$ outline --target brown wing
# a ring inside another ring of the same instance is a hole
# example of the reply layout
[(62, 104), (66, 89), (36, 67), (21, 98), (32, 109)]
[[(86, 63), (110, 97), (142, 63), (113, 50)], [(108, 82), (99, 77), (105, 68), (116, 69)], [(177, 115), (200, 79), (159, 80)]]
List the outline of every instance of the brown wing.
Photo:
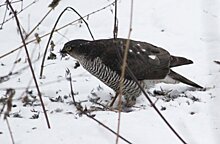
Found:
[[(129, 47), (127, 63), (129, 67), (137, 78), (138, 80), (151, 79), (164, 79), (169, 72), (170, 62), (170, 54), (165, 50), (161, 48), (159, 48), (148, 43), (130, 40), (130, 45)], [(109, 67), (118, 74), (120, 75), (121, 73), (121, 67), (122, 63), (120, 57), (119, 59), (119, 55), (123, 56), (125, 48), (126, 43), (127, 39), (104, 39), (106, 40), (102, 40), (92, 41), (89, 46), (91, 50), (89, 55), (91, 59), (98, 57), (102, 60), (103, 63)], [(128, 75), (130, 74), (126, 73), (124, 78), (131, 79), (133, 79)]]

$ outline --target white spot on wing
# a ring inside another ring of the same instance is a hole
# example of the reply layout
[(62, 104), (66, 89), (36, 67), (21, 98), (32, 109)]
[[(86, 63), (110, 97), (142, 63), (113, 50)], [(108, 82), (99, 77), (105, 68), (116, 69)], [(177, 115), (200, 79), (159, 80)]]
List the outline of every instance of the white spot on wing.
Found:
[(154, 60), (158, 57), (155, 55), (149, 55), (148, 57)]
[(137, 53), (138, 54), (140, 54), (139, 50)]
[(129, 49), (129, 52), (132, 53), (134, 51), (131, 49)]
[(142, 49), (144, 48), (140, 49), (144, 52), (146, 52), (146, 49)]
[(136, 45), (140, 47), (140, 44), (139, 43)]

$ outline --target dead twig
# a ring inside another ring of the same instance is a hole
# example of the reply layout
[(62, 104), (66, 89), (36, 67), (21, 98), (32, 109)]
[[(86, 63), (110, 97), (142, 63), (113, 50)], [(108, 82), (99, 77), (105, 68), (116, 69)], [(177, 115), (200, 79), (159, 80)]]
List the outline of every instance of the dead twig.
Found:
[[(150, 104), (162, 119), (171, 130), (179, 139), (183, 144), (187, 144), (183, 138), (179, 135), (171, 125), (161, 113), (155, 105), (154, 102), (153, 102), (145, 91), (144, 89), (138, 81), (136, 77), (131, 70), (127, 64), (126, 68), (128, 69), (126, 69), (128, 73), (138, 86), (143, 93), (145, 97), (146, 97)], [(124, 66), (127, 58), (125, 57), (128, 50), (125, 50), (123, 59), (122, 56), (118, 48), (116, 48), (117, 53), (118, 55), (118, 57), (123, 63)], [(130, 21), (130, 27), (129, 31), (128, 38), (126, 45), (126, 49), (128, 49), (130, 40), (130, 36), (132, 29), (132, 21)], [(131, 13), (130, 20), (132, 20), (133, 2), (133, 0), (131, 2)], [(120, 125), (118, 122), (118, 130)], [(121, 86), (121, 81), (120, 83), (120, 88)], [(117, 137), (116, 139), (116, 144), (117, 142)], [(121, 117), (117, 118), (120, 119), (120, 118)], [(122, 70), (123, 72), (123, 69)], [(119, 98), (120, 100), (120, 97)], [(120, 111), (119, 112), (120, 114)], [(119, 121), (120, 123), (120, 120)]]
[(154, 102), (153, 102), (145, 91), (143, 87), (142, 87), (133, 73), (129, 67), (127, 67), (127, 71), (131, 77), (136, 83), (143, 93), (145, 97), (146, 97), (150, 104), (162, 119), (170, 129), (179, 139), (183, 144), (187, 144), (183, 138), (178, 134), (172, 126), (166, 119), (154, 104)]
[(51, 11), (55, 9), (55, 7), (59, 4), (60, 0), (53, 0), (51, 3), (51, 5), (50, 3), (48, 7), (50, 7), (50, 9), (38, 23), (26, 36), (25, 39), (27, 39), (37, 28), (45, 19), (51, 12)]
[(117, 0), (115, 0), (115, 10), (114, 23), (113, 36), (114, 39), (116, 39), (118, 34), (118, 25), (117, 12)]
[(23, 45), (24, 45), (25, 51), (27, 56), (28, 62), (33, 78), (37, 89), (38, 95), (40, 99), (40, 100), (44, 113), (48, 128), (50, 128), (50, 125), (48, 117), (46, 111), (43, 101), (42, 97), (37, 81), (33, 68), (30, 58), (29, 53), (27, 47), (25, 43), (25, 40), (22, 34), (22, 33), (19, 20), (15, 11), (9, 1), (10, 0), (6, 0), (6, 1), (12, 12), (15, 18), (16, 23), (21, 37)]
[(76, 101), (75, 101), (73, 89), (72, 82), (71, 73), (69, 69), (67, 67), (66, 74), (66, 79), (70, 81), (71, 94), (73, 101), (74, 105), (76, 105)]
[(217, 64), (220, 64), (220, 61), (215, 60), (214, 62)]
[(26, 33), (25, 39), (27, 39), (37, 28), (45, 19), (50, 13), (53, 9), (51, 8), (44, 16), (32, 30), (27, 34)]
[[(108, 7), (112, 6), (114, 3), (114, 2), (107, 5), (106, 6), (99, 9), (88, 14), (82, 17), (84, 18), (89, 17), (89, 16), (101, 11), (107, 8)], [(54, 30), (54, 32), (58, 32), (58, 31), (67, 27), (70, 25), (72, 25), (74, 23), (79, 21), (80, 19), (80, 18), (76, 20), (75, 20), (64, 25)], [(11, 51), (4, 54), (0, 56), (0, 59), (5, 57), (13, 53), (14, 52), (15, 52), (23, 47), (25, 45), (22, 45), (18, 47), (13, 50), (11, 50)], [(27, 42), (26, 43), (27, 46), (29, 44), (36, 41), (37, 40), (36, 38), (31, 40)], [(41, 36), (38, 37), (41, 39), (51, 34), (50, 32), (45, 34)]]
[(7, 89), (6, 94), (7, 97), (8, 95), (6, 106), (7, 104), (7, 109), (4, 115), (4, 119), (6, 119), (6, 117), (8, 117), (10, 112), (12, 108), (12, 99), (15, 94), (15, 90), (10, 88), (11, 89)]
[[(36, 3), (38, 0), (34, 0), (34, 1), (19, 11), (18, 10), (17, 15), (24, 11), (24, 10), (28, 8), (32, 5)], [(3, 19), (3, 22), (0, 24), (1, 26), (0, 30), (1, 28), (2, 30), (3, 25), (15, 17), (13, 16), (7, 19), (8, 20)], [(24, 0), (17, 0), (19, 1), (10, 2), (13, 3), (22, 1)], [(5, 4), (1, 6), (7, 5), (8, 4)]]
[(96, 122), (103, 127), (108, 130), (112, 133), (116, 135), (123, 140), (129, 144), (133, 144), (132, 143), (120, 135), (118, 134), (110, 128), (95, 118), (94, 115), (92, 115), (88, 114), (88, 113), (87, 109), (84, 110), (80, 103), (75, 101), (73, 89), (71, 75), (70, 71), (67, 71), (66, 76), (67, 76), (70, 83), (71, 83), (70, 85), (71, 89), (70, 87), (71, 91), (71, 97), (72, 95), (74, 105), (76, 108), (80, 113), (80, 114), (84, 114), (85, 115), (89, 118)]
[[(17, 3), (22, 1), (23, 0), (19, 0), (15, 1), (11, 1), (11, 4)], [(7, 5), (6, 3), (2, 4), (1, 3), (0, 7)]]
[(14, 139), (10, 125), (7, 117), (8, 117), (10, 112), (12, 108), (12, 99), (15, 94), (15, 90), (13, 89), (7, 89), (6, 94), (7, 98), (8, 96), (7, 101), (7, 109), (4, 114), (4, 120), (6, 120), (7, 125), (10, 135), (12, 143), (13, 144), (15, 144)]
[[(187, 144), (183, 138), (178, 134), (172, 126), (166, 119), (159, 110), (154, 103), (150, 98), (147, 93), (146, 93), (144, 89), (138, 81), (136, 77), (133, 73), (129, 66), (127, 65), (126, 69), (129, 75), (132, 79), (138, 86), (146, 98), (149, 102), (150, 104), (161, 118), (166, 124), (170, 129), (178, 138), (183, 144)], [(119, 50), (119, 49), (116, 48), (116, 49), (118, 56), (119, 60), (122, 61), (122, 56)]]
[(6, 18), (6, 13), (7, 15), (8, 8), (6, 6), (5, 10), (4, 15), (2, 22), (3, 21), (1, 25), (0, 30), (3, 29), (3, 24)]
[(5, 118), (7, 125), (10, 135), (12, 143), (13, 144), (15, 144), (14, 139), (10, 125), (7, 117)]
[(53, 28), (50, 34), (47, 45), (46, 46), (43, 57), (41, 65), (40, 73), (40, 77), (41, 79), (43, 75), (44, 61), (45, 63), (46, 54), (50, 43), (50, 39), (51, 40), (55, 29), (60, 19), (66, 10), (67, 11), (69, 9), (70, 9), (75, 12), (86, 25), (93, 40), (94, 40), (94, 38), (88, 25), (88, 24), (84, 19), (74, 8), (70, 7), (66, 7), (61, 13), (57, 19)]
[(57, 8), (58, 3), (59, 5), (60, 0), (53, 0), (49, 5), (48, 7), (51, 7), (53, 10), (56, 6)]
[(124, 81), (125, 71), (127, 63), (126, 64), (128, 53), (128, 51), (130, 43), (130, 39), (132, 28), (133, 12), (133, 0), (131, 0), (130, 15), (130, 23), (129, 27), (128, 38), (126, 43), (126, 47), (124, 53), (121, 73), (119, 89), (119, 99), (118, 108), (119, 106), (118, 110), (119, 108), (118, 117), (117, 133), (116, 140), (116, 144), (118, 144), (119, 140), (119, 137), (118, 137), (120, 129), (121, 112), (122, 106), (121, 108), (122, 98), (123, 82)]

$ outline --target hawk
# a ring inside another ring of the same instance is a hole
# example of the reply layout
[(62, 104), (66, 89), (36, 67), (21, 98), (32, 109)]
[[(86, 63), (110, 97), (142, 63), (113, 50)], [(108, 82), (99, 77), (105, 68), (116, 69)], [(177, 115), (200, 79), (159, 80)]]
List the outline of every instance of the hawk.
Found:
[[(67, 54), (74, 58), (78, 60), (81, 65), (89, 72), (96, 77), (105, 84), (111, 88), (117, 93), (119, 89), (119, 83), (121, 75), (121, 71), (122, 61), (120, 56), (123, 56), (126, 47), (127, 39), (119, 38), (114, 39), (103, 39), (91, 41), (87, 40), (79, 39), (73, 40), (66, 43), (61, 51), (61, 54)], [(140, 41), (130, 40), (127, 59), (126, 63), (137, 79), (140, 84), (145, 88), (149, 88), (156, 84), (161, 82), (170, 83), (177, 83), (181, 82), (188, 85), (198, 88), (204, 88), (181, 75), (173, 71), (171, 68), (183, 65), (192, 64), (192, 61), (183, 57), (174, 56), (164, 49), (153, 45), (149, 43)], [(136, 99), (141, 93), (141, 91), (137, 84), (132, 78), (126, 70), (123, 82), (122, 94), (123, 94), (126, 101), (126, 106), (131, 106), (136, 103)]]

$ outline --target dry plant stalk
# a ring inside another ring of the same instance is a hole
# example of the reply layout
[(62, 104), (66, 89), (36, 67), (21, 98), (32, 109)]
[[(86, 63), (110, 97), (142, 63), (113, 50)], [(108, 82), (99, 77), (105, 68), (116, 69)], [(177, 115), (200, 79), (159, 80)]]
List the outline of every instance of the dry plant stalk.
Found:
[[(28, 8), (32, 5), (36, 3), (38, 0), (34, 0), (34, 1), (19, 11), (17, 12), (17, 16), (19, 14)], [(8, 19), (6, 21), (4, 17), (3, 20), (3, 21), (0, 25), (1, 25), (0, 29), (2, 29), (3, 25), (15, 17), (13, 16)], [(19, 0), (17, 1), (11, 2), (11, 4), (14, 3), (20, 2), (23, 0)], [(6, 4), (6, 3), (2, 5), (0, 5), (0, 7), (8, 4)]]
[(53, 9), (51, 8), (44, 16), (32, 30), (27, 34), (26, 33), (25, 39), (29, 39), (28, 38), (37, 28), (45, 19), (50, 13)]
[(5, 118), (7, 125), (10, 135), (12, 143), (13, 144), (15, 144), (14, 138), (12, 132), (9, 122), (7, 118), (8, 117)]
[(45, 106), (43, 102), (42, 96), (38, 85), (36, 77), (34, 73), (33, 67), (31, 62), (29, 53), (27, 49), (27, 46), (26, 46), (24, 37), (23, 37), (21, 29), (19, 20), (16, 13), (11, 4), (9, 1), (10, 0), (6, 0), (7, 3), (13, 14), (15, 18), (16, 23), (21, 37), (22, 42), (24, 46), (25, 51), (27, 56), (28, 62), (33, 78), (37, 89), (38, 95), (40, 99), (41, 105), (43, 109), (46, 121), (48, 128), (50, 128), (50, 125), (48, 117), (46, 111)]
[(9, 122), (7, 118), (8, 117), (10, 112), (12, 108), (12, 99), (15, 94), (15, 90), (13, 89), (7, 89), (6, 94), (7, 97), (8, 95), (7, 102), (7, 108), (4, 114), (4, 120), (6, 120), (7, 125), (10, 135), (12, 143), (13, 144), (15, 144), (14, 139), (11, 128)]
[(118, 34), (118, 26), (117, 13), (117, 0), (115, 0), (115, 11), (114, 24), (113, 34), (113, 38), (116, 39)]
[(53, 28), (51, 32), (46, 46), (43, 57), (41, 65), (40, 74), (40, 78), (44, 77), (43, 76), (43, 72), (44, 64), (48, 48), (54, 32), (55, 32), (55, 29), (60, 19), (64, 13), (65, 12), (69, 9), (70, 9), (77, 14), (80, 18), (80, 20), (82, 20), (86, 25), (93, 40), (94, 40), (94, 36), (93, 36), (88, 24), (84, 19), (74, 8), (70, 7), (66, 7), (61, 13), (57, 19)]
[[(82, 17), (85, 18), (96, 13), (101, 11), (107, 8), (108, 7), (112, 6), (114, 3), (115, 2), (111, 3), (99, 9), (88, 14)], [(75, 20), (64, 25), (54, 30), (54, 32), (58, 32), (58, 31), (67, 27), (80, 20), (80, 18), (76, 20)], [(14, 52), (15, 52), (23, 47), (25, 45), (22, 45), (18, 47), (13, 50), (11, 50), (11, 51), (4, 54), (0, 56), (0, 59), (5, 57), (13, 53)], [(51, 34), (50, 32), (48, 33), (47, 33), (38, 37), (41, 39)], [(36, 38), (31, 40), (27, 42), (26, 43), (27, 46), (29, 44), (36, 41), (37, 40)]]
[(96, 122), (103, 127), (112, 133), (116, 135), (127, 143), (129, 144), (133, 144), (132, 143), (117, 133), (103, 123), (94, 117), (94, 115), (88, 114), (87, 109), (84, 110), (80, 103), (75, 101), (72, 82), (71, 72), (70, 72), (68, 68), (66, 71), (66, 77), (67, 79), (70, 83), (70, 88), (71, 94), (73, 101), (73, 103), (76, 108), (80, 113), (80, 114), (84, 114), (85, 115), (89, 118)]
[(49, 5), (48, 7), (51, 7), (53, 9), (59, 4), (60, 0), (53, 0)]
[(52, 8), (44, 15), (44, 16), (32, 30), (26, 35), (25, 39), (27, 39), (37, 28), (45, 19), (51, 12), (54, 8), (55, 10), (56, 5), (57, 7), (60, 1), (61, 0), (53, 0), (49, 5), (48, 7)]
[(128, 38), (126, 43), (126, 47), (124, 53), (123, 61), (121, 71), (120, 83), (119, 87), (120, 89), (119, 88), (119, 93), (118, 97), (119, 95), (118, 110), (119, 108), (118, 117), (117, 133), (116, 140), (116, 144), (118, 144), (119, 140), (119, 137), (118, 137), (120, 130), (121, 113), (122, 105), (121, 107), (122, 103), (122, 98), (123, 82), (125, 74), (126, 64), (127, 66), (126, 60), (127, 62), (128, 51), (130, 43), (130, 39), (132, 28), (133, 12), (133, 0), (131, 0), (130, 15), (130, 22), (129, 29)]
[[(133, 0), (131, 0), (131, 5), (130, 22), (128, 38), (126, 45), (126, 46), (123, 59), (122, 69), (120, 81), (119, 98), (119, 107), (118, 120), (117, 135), (116, 140), (116, 144), (118, 144), (119, 140), (118, 137), (120, 129), (121, 110), (121, 101), (123, 85), (124, 74), (125, 74), (126, 63), (128, 51), (130, 41), (130, 37), (132, 29), (132, 25), (133, 9)], [(187, 144), (183, 138), (179, 135), (171, 125), (166, 119), (160, 112), (151, 100), (145, 91), (136, 78), (133, 73), (130, 69), (128, 65), (127, 68), (129, 74), (136, 83), (152, 106), (159, 115), (171, 130), (179, 139), (183, 144)]]
[(6, 94), (8, 96), (6, 106), (7, 104), (7, 108), (4, 114), (4, 119), (6, 119), (9, 115), (10, 112), (12, 108), (12, 99), (15, 94), (15, 90), (13, 89), (7, 89)]

